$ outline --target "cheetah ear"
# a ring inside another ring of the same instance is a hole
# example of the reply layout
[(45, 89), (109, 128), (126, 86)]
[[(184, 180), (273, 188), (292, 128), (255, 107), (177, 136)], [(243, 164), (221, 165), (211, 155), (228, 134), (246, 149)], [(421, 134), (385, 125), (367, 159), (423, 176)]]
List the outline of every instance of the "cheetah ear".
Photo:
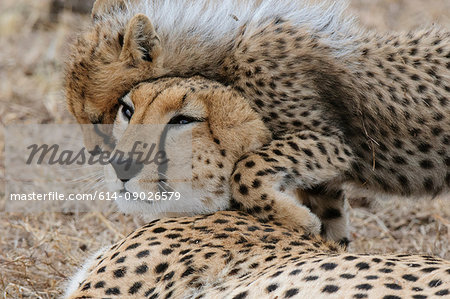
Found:
[(94, 22), (100, 19), (104, 16), (111, 15), (120, 11), (125, 11), (127, 6), (126, 7), (125, 0), (96, 0), (94, 4), (92, 9), (91, 16), (94, 21)]
[(120, 60), (127, 61), (130, 65), (135, 66), (143, 62), (154, 62), (160, 53), (161, 51), (161, 44), (160, 39), (148, 17), (142, 14), (136, 14), (129, 22), (126, 29), (122, 51), (120, 55)]

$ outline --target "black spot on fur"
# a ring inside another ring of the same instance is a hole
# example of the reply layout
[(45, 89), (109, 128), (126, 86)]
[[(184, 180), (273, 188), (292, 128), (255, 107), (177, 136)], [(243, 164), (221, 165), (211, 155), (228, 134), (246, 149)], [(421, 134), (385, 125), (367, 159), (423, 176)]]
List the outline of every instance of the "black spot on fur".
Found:
[(182, 274), (181, 276), (182, 278), (193, 274), (194, 272), (195, 274), (195, 269), (189, 266)]
[(105, 292), (106, 295), (120, 295), (121, 293), (118, 287), (113, 287), (115, 288), (108, 288)]
[(401, 290), (402, 288), (399, 284), (391, 283), (387, 284), (385, 284), (386, 287), (390, 289), (397, 290)]
[(355, 265), (359, 270), (366, 270), (370, 269), (370, 268), (369, 264), (368, 264), (364, 262), (361, 262)]
[(267, 292), (270, 292), (268, 293), (272, 292), (278, 288), (278, 285), (276, 284), (272, 284), (270, 285), (266, 288)]
[(248, 293), (249, 292), (246, 291), (242, 292), (233, 297), (233, 299), (243, 299), (247, 297)]
[(293, 297), (299, 293), (299, 289), (295, 288), (293, 288), (288, 290), (287, 290), (285, 294), (284, 298), (289, 298)]
[(402, 276), (402, 278), (408, 281), (410, 281), (414, 282), (418, 280), (418, 277), (410, 274), (406, 274)]
[(157, 227), (159, 228), (156, 228), (152, 231), (155, 233), (161, 233), (166, 231), (168, 229), (166, 229), (162, 227)]
[(145, 264), (138, 266), (135, 271), (136, 274), (143, 274), (147, 272), (148, 268), (149, 267)]
[(369, 284), (365, 283), (366, 284), (360, 284), (354, 287), (357, 289), (360, 290), (369, 290), (373, 288), (373, 286)]
[(114, 271), (113, 274), (115, 278), (121, 278), (125, 276), (126, 272), (126, 267), (121, 267), (123, 268), (120, 268)]
[(142, 283), (140, 282), (135, 282), (130, 288), (128, 292), (131, 295), (133, 295), (137, 293), (142, 286)]
[(327, 293), (334, 293), (338, 291), (339, 289), (339, 287), (335, 285), (326, 285), (322, 290), (322, 292)]
[(333, 263), (325, 263), (320, 266), (320, 267), (325, 270), (329, 271), (335, 269), (337, 266), (337, 264)]

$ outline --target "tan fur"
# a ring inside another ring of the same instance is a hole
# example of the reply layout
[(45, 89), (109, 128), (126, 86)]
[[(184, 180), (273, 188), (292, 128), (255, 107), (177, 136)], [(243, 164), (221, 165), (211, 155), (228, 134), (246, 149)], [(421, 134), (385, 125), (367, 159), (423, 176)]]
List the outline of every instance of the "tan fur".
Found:
[(66, 297), (71, 298), (238, 298), (391, 298), (443, 298), (449, 296), (450, 280), (450, 262), (430, 256), (399, 254), (347, 254), (336, 244), (278, 227), (270, 223), (262, 224), (256, 218), (240, 212), (218, 212), (212, 215), (158, 220), (138, 229), (127, 237), (99, 254), (93, 262), (87, 265), (88, 269), (77, 289)]
[(113, 13), (113, 9), (125, 10), (125, 1), (123, 0), (96, 0), (94, 4), (92, 10), (91, 16), (94, 20), (102, 16), (109, 13)]
[[(123, 120), (119, 110), (114, 131), (117, 141), (116, 150), (129, 154), (137, 140), (149, 142), (155, 139), (157, 144), (166, 126), (151, 127), (151, 125), (166, 124), (178, 116), (195, 118), (200, 121), (170, 129), (165, 142), (165, 152), (168, 159), (183, 158), (180, 165), (192, 162), (192, 169), (182, 170), (169, 162), (163, 177), (168, 180), (165, 186), (181, 193), (181, 200), (174, 206), (156, 202), (152, 205), (161, 205), (150, 209), (165, 213), (176, 212), (187, 214), (209, 213), (230, 207), (230, 193), (229, 186), (232, 171), (237, 161), (244, 153), (257, 149), (270, 140), (270, 135), (257, 114), (250, 107), (245, 99), (232, 89), (198, 77), (188, 79), (176, 78), (161, 79), (151, 83), (142, 83), (130, 92), (123, 100), (132, 102), (134, 112), (131, 120)], [(286, 222), (289, 218), (298, 219), (296, 225), (314, 234), (320, 233), (320, 221), (295, 198), (283, 200), (281, 194), (279, 200), (273, 203), (273, 208), (281, 212), (274, 216), (275, 221)], [(128, 180), (119, 186), (117, 192), (125, 188), (129, 192), (158, 192), (158, 181), (160, 174), (156, 164), (144, 164), (140, 171), (127, 177)], [(185, 185), (176, 185), (179, 180), (192, 185), (192, 190), (183, 192)], [(192, 146), (192, 156), (183, 157), (183, 152), (188, 150), (188, 146)], [(189, 202), (194, 197), (201, 198), (200, 206), (194, 202)], [(147, 203), (141, 203), (141, 210), (145, 211)], [(109, 176), (112, 172), (114, 167), (107, 167)], [(120, 178), (121, 173), (116, 169), (116, 175)], [(189, 144), (182, 143), (185, 139)], [(127, 213), (127, 207), (122, 208)], [(150, 216), (154, 218), (160, 214)]]
[[(104, 33), (99, 37), (96, 32), (88, 32), (80, 38), (75, 46), (76, 55), (83, 56), (90, 55), (89, 59), (94, 59), (90, 62), (85, 58), (72, 62), (67, 68), (66, 95), (70, 111), (76, 116), (78, 122), (82, 124), (112, 123), (118, 107), (116, 100), (121, 97), (131, 89), (134, 84), (159, 75), (157, 62), (144, 61), (141, 53), (136, 48), (141, 46), (135, 38), (139, 34), (143, 44), (151, 55), (158, 55), (161, 50), (158, 37), (154, 33), (153, 26), (146, 17), (137, 14), (129, 23), (126, 29), (116, 36), (111, 36)], [(98, 143), (92, 142), (87, 145), (90, 150), (102, 142), (93, 135), (87, 140), (98, 140)], [(96, 30), (106, 30), (102, 25), (98, 25)], [(102, 52), (96, 52), (94, 48), (102, 48)], [(120, 45), (119, 40), (123, 41), (123, 49)], [(86, 47), (95, 47), (87, 51)], [(107, 113), (97, 113), (103, 110)], [(77, 111), (84, 111), (82, 114)]]
[[(158, 38), (158, 28), (155, 32), (143, 31), (150, 41), (140, 47), (143, 57), (161, 42), (161, 52), (156, 51), (150, 62), (140, 59), (123, 61), (122, 48), (119, 44), (120, 36), (132, 30), (135, 18), (144, 19), (142, 15), (127, 18), (140, 1), (130, 3), (126, 10), (115, 9), (113, 3), (107, 15), (101, 16), (86, 35), (78, 40), (68, 67), (67, 90), (69, 107), (81, 123), (94, 122), (111, 123), (118, 106), (116, 100), (134, 85), (142, 80), (164, 76), (190, 76), (197, 73), (231, 86), (245, 97), (260, 115), (273, 136), (273, 141), (264, 148), (246, 156), (239, 162), (233, 175), (233, 207), (255, 214), (261, 219), (270, 220), (281, 211), (269, 208), (279, 199), (290, 200), (284, 193), (300, 187), (306, 193), (313, 209), (324, 222), (324, 234), (332, 239), (345, 239), (347, 235), (345, 228), (344, 197), (340, 187), (345, 183), (364, 191), (409, 196), (433, 196), (449, 190), (450, 184), (450, 85), (450, 34), (446, 31), (432, 28), (407, 34), (390, 34), (384, 35), (340, 28), (332, 18), (320, 27), (274, 16), (259, 22), (249, 21), (222, 38), (233, 41), (208, 43), (196, 34), (198, 28), (186, 28), (186, 33), (176, 45), (166, 32)], [(282, 225), (295, 227), (297, 219), (286, 218)], [(256, 179), (256, 185), (265, 188), (251, 187)]]

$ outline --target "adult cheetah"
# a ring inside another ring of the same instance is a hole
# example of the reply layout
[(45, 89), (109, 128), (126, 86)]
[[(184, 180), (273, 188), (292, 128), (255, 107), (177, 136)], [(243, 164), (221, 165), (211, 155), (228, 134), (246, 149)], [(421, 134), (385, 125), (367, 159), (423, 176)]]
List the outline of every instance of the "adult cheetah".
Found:
[(67, 288), (65, 298), (229, 298), (375, 298), (390, 299), (413, 298), (450, 298), (450, 262), (429, 255), (393, 254), (346, 254), (338, 244), (276, 226), (271, 223), (262, 223), (254, 217), (242, 212), (224, 211), (209, 215), (192, 217), (168, 218), (154, 221), (140, 228), (111, 247), (102, 249), (90, 259), (74, 277)]
[[(330, 240), (346, 239), (343, 184), (348, 184), (362, 191), (409, 196), (435, 195), (448, 191), (450, 184), (450, 35), (448, 31), (434, 28), (408, 33), (379, 34), (362, 30), (351, 18), (345, 17), (341, 4), (307, 4), (303, 1), (230, 1), (98, 0), (94, 6), (92, 27), (76, 41), (68, 68), (66, 82), (67, 97), (70, 109), (80, 123), (111, 123), (119, 106), (117, 101), (138, 82), (174, 75), (187, 77), (198, 74), (231, 86), (243, 96), (261, 116), (273, 135), (271, 142), (240, 160), (233, 173), (231, 206), (251, 213), (264, 220), (270, 220), (278, 213), (276, 204), (266, 209), (268, 203), (282, 201), (295, 207), (295, 197), (279, 196), (279, 191), (300, 188), (304, 200), (324, 222), (324, 233)], [(295, 227), (303, 222), (297, 219), (291, 219), (281, 225)]]

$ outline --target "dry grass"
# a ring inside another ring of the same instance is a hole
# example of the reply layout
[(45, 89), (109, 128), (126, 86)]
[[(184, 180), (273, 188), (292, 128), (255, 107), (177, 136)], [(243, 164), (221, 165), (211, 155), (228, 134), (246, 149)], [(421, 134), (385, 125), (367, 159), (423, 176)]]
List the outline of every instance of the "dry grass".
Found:
[[(49, 23), (48, 12), (49, 0), (1, 0), (0, 5), (0, 125), (23, 123), (63, 123), (74, 122), (66, 110), (61, 88), (61, 77), (66, 45), (75, 32), (87, 22), (87, 18), (67, 12), (61, 15), (59, 23)], [(138, 221), (115, 212), (112, 206), (111, 212), (103, 213), (64, 214), (60, 213), (23, 214), (1, 213), (0, 224), (0, 295), (5, 298), (54, 298), (60, 294), (63, 281), (69, 276), (87, 253), (119, 239), (139, 225)], [(412, 202), (387, 201), (374, 208), (354, 208), (351, 212), (353, 242), (349, 250), (364, 252), (426, 252), (450, 259), (449, 247), (450, 233), (450, 206), (447, 198), (442, 200)], [(353, 0), (351, 7), (367, 26), (381, 30), (404, 30), (437, 22), (445, 26), (450, 26), (450, 2), (446, 0)], [(0, 129), (0, 186), (4, 183), (4, 136)], [(0, 190), (0, 212), (4, 201), (4, 186)]]

